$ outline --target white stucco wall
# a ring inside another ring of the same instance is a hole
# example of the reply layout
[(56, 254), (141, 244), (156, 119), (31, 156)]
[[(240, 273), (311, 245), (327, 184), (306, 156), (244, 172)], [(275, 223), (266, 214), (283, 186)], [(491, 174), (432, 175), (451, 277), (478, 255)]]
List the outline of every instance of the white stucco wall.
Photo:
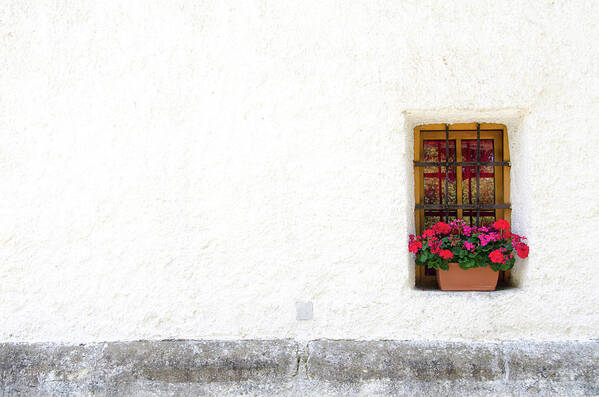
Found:
[[(2, 1), (0, 22), (0, 341), (88, 341), (157, 338), (373, 338), (472, 340), (537, 339), (591, 339), (599, 337), (599, 275), (598, 269), (599, 185), (599, 3), (590, 1), (303, 1), (94, 1), (78, 2)], [(513, 228), (531, 239), (531, 257), (513, 271), (519, 287), (493, 293), (448, 293), (413, 290), (413, 270), (405, 243), (413, 229), (412, 127), (420, 122), (491, 121), (508, 124), (512, 159)], [(295, 319), (295, 301), (313, 301), (314, 320), (300, 322)]]

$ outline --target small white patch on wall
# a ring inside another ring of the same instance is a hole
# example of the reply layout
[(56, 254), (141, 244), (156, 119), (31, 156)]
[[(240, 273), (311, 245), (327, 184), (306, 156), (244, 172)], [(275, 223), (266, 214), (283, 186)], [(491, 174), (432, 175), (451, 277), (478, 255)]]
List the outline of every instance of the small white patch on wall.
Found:
[(296, 319), (299, 320), (311, 320), (313, 317), (313, 306), (312, 302), (296, 302)]

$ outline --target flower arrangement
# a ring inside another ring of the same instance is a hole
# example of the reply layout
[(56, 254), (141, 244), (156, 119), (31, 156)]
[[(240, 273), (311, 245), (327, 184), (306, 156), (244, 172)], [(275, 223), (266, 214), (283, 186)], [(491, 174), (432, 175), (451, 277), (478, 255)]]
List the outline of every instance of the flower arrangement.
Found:
[(421, 236), (409, 235), (409, 251), (416, 255), (416, 264), (436, 269), (449, 270), (449, 263), (458, 263), (463, 270), (473, 268), (490, 266), (494, 271), (507, 270), (511, 269), (515, 262), (515, 254), (521, 258), (527, 258), (529, 250), (525, 237), (510, 232), (510, 223), (500, 218), (489, 227), (470, 227), (460, 218), (449, 223), (439, 222), (430, 229), (425, 230)]

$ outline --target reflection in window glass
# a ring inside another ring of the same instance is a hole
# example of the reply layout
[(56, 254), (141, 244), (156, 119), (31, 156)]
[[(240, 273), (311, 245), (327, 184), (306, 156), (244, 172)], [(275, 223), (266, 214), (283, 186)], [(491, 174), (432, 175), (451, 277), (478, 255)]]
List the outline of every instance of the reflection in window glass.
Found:
[[(446, 167), (440, 166), (424, 167), (424, 204), (445, 204), (446, 182)], [(445, 162), (447, 157), (446, 150), (446, 140), (425, 140), (423, 143), (424, 152), (423, 161), (428, 162)], [(456, 205), (457, 201), (456, 167), (449, 167), (448, 192), (448, 202)], [(445, 219), (445, 211), (439, 210), (425, 210), (424, 215), (424, 227), (429, 228), (438, 222)], [(455, 140), (449, 140), (449, 161), (456, 161)], [(457, 217), (457, 211), (451, 210), (449, 213), (449, 222)]]
[[(480, 169), (480, 203), (487, 204), (491, 204), (495, 202), (495, 178), (493, 166), (482, 166)], [(462, 166), (462, 199), (464, 204), (476, 204), (477, 198), (476, 175), (476, 166)], [(461, 142), (462, 150), (462, 161), (469, 162), (475, 162), (477, 159), (476, 153), (477, 149), (477, 140), (464, 140)], [(480, 162), (489, 162), (494, 161), (494, 153), (493, 140), (480, 140)], [(480, 225), (484, 226), (492, 224), (495, 220), (495, 210), (480, 210)], [(472, 226), (476, 223), (476, 210), (464, 210), (463, 215), (463, 219)]]

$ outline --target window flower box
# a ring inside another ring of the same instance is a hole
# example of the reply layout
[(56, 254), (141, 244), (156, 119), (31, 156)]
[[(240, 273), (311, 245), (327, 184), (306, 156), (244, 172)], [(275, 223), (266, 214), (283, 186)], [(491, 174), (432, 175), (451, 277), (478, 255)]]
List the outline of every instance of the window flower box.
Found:
[(515, 255), (525, 259), (530, 251), (525, 237), (512, 233), (508, 222), (502, 219), (495, 221), (491, 227), (470, 227), (462, 220), (458, 219), (449, 223), (439, 222), (430, 229), (425, 230), (421, 236), (410, 235), (409, 251), (416, 255), (416, 265), (425, 266), (436, 270), (438, 286), (441, 290), (452, 291), (490, 291), (495, 290), (498, 279), (498, 272), (511, 269), (515, 262)]
[(437, 283), (440, 289), (444, 291), (492, 291), (496, 289), (499, 276), (499, 272), (495, 271), (490, 267), (482, 267), (472, 268), (465, 270), (460, 267), (459, 263), (451, 262), (448, 270), (436, 270)]

